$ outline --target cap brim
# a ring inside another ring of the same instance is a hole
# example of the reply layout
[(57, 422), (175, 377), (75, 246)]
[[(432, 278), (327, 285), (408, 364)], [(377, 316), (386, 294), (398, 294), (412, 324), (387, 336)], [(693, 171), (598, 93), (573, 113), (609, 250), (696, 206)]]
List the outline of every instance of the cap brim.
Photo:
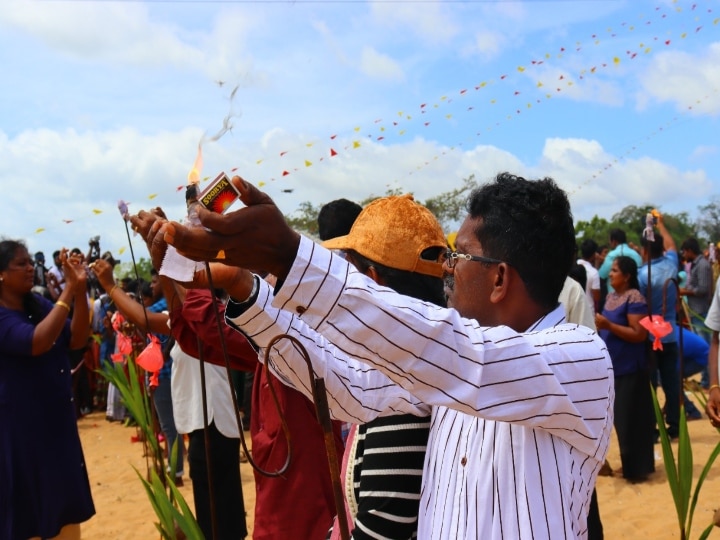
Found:
[(340, 250), (351, 249), (351, 243), (349, 239), (349, 234), (344, 236), (336, 237), (322, 242), (322, 246), (328, 249), (338, 249)]

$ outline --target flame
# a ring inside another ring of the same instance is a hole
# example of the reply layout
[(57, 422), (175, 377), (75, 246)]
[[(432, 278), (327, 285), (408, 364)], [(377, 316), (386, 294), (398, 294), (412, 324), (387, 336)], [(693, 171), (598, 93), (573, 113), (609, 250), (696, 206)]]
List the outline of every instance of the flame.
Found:
[(202, 146), (200, 142), (198, 145), (198, 152), (192, 168), (188, 174), (188, 184), (198, 184), (200, 180), (200, 176), (202, 169), (203, 165)]

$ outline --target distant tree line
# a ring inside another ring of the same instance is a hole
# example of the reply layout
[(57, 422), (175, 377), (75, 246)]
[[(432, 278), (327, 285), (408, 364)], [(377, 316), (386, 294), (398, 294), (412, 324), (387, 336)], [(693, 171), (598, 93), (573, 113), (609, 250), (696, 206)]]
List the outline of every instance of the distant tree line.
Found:
[[(625, 230), (629, 241), (639, 245), (647, 213), (655, 208), (662, 213), (666, 225), (678, 246), (687, 238), (693, 236), (699, 238), (702, 244), (720, 241), (720, 196), (715, 196), (706, 204), (698, 207), (698, 216), (693, 222), (686, 211), (674, 214), (663, 212), (661, 207), (649, 203), (641, 206), (631, 205), (625, 207), (608, 219), (596, 215), (589, 220), (579, 220), (575, 226), (578, 244), (587, 239), (594, 239), (599, 245), (608, 244), (610, 230), (617, 228)], [(432, 211), (444, 229), (449, 232), (461, 221), (465, 213), (465, 202), (470, 192), (479, 185), (473, 175), (463, 180), (460, 187), (419, 202)], [(294, 213), (286, 216), (288, 223), (297, 230), (311, 236), (317, 236), (317, 217), (322, 204), (316, 205), (306, 201), (302, 203)], [(381, 195), (371, 195), (358, 203), (364, 206), (379, 197), (402, 194), (402, 190), (392, 189)]]

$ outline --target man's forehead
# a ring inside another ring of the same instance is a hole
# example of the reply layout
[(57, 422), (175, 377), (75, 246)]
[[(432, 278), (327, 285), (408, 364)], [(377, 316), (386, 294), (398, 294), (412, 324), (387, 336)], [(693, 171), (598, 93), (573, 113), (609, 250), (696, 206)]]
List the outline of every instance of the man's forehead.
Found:
[(478, 246), (481, 245), (476, 234), (477, 229), (482, 226), (483, 221), (481, 217), (474, 217), (467, 216), (459, 228), (456, 240), (456, 246), (460, 251), (460, 247), (469, 245)]

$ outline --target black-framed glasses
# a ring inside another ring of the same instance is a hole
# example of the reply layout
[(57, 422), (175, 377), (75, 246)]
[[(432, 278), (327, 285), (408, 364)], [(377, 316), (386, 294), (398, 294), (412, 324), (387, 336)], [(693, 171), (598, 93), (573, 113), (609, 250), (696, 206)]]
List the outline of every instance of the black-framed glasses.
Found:
[(458, 259), (463, 259), (463, 260), (479, 262), (483, 263), (487, 265), (494, 264), (499, 264), (503, 262), (501, 260), (488, 257), (459, 253), (455, 251), (447, 251), (444, 256), (445, 258), (445, 262), (449, 268), (453, 269)]

